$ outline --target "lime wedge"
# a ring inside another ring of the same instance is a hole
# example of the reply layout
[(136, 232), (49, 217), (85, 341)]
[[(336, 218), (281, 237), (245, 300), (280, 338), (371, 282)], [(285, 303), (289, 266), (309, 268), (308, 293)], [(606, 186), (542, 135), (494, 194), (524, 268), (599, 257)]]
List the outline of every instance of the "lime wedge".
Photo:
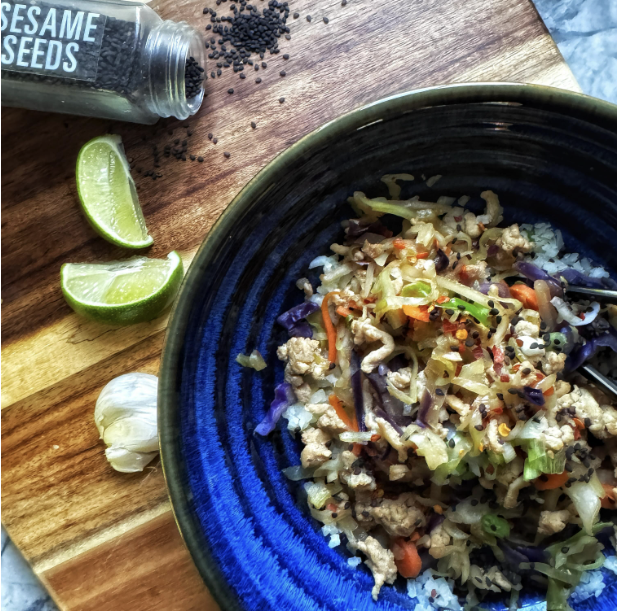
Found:
[(82, 206), (90, 223), (101, 236), (112, 243), (127, 248), (140, 249), (152, 244), (153, 240), (148, 233), (136, 190), (124, 152), (121, 139), (118, 135), (107, 135), (93, 139), (84, 145), (78, 155), (76, 170), (77, 189)]
[(162, 313), (174, 300), (183, 277), (183, 265), (179, 253), (172, 251), (166, 259), (152, 259), (144, 257), (137, 257), (124, 261), (118, 261), (101, 264), (64, 264), (61, 268), (61, 287), (64, 297), (75, 312), (90, 319), (112, 324), (131, 324), (154, 319)]

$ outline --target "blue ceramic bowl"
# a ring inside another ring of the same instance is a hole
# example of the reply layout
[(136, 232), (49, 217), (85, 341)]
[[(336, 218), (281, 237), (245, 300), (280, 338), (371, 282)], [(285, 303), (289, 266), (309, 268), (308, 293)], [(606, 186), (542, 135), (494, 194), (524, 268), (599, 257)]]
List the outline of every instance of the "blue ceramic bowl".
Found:
[[(300, 483), (289, 482), (280, 470), (299, 463), (300, 446), (282, 424), (268, 439), (252, 434), (273, 397), (273, 388), (284, 377), (275, 350), (287, 335), (275, 322), (277, 316), (302, 298), (294, 284), (314, 256), (327, 253), (330, 243), (342, 237), (341, 221), (352, 215), (345, 199), (356, 189), (375, 196), (387, 193), (378, 178), (387, 173), (408, 172), (418, 180), (406, 185), (407, 194), (418, 194), (427, 201), (442, 195), (478, 195), (487, 188), (499, 194), (507, 223), (548, 221), (562, 229), (568, 249), (588, 256), (611, 271), (616, 267), (616, 107), (584, 96), (543, 87), (506, 84), (479, 84), (437, 88), (395, 96), (353, 111), (300, 140), (258, 174), (234, 200), (212, 230), (189, 268), (169, 326), (160, 379), (160, 434), (163, 465), (177, 521), (200, 573), (222, 608), (257, 610), (410, 610), (416, 605), (406, 594), (404, 581), (382, 588), (378, 603), (371, 600), (372, 576), (363, 564), (354, 570), (345, 563), (350, 554), (342, 547), (331, 550), (308, 511)], [(605, 571), (608, 586), (601, 596), (575, 605), (575, 609), (598, 610), (616, 609), (616, 579)], [(259, 374), (235, 363), (237, 353), (248, 353), (256, 347), (270, 366)], [(526, 609), (544, 609), (544, 595), (523, 592)], [(443, 177), (430, 189), (421, 178), (439, 174)], [(488, 605), (493, 609), (506, 609), (502, 602)], [(467, 207), (482, 206), (475, 198)]]

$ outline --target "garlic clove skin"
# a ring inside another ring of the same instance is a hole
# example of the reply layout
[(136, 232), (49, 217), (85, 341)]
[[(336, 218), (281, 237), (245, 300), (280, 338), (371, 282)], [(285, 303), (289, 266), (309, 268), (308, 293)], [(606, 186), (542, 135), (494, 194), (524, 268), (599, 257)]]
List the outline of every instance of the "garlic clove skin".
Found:
[(153, 375), (141, 373), (129, 373), (111, 380), (101, 391), (95, 407), (94, 417), (100, 436), (109, 447), (106, 451), (106, 457), (116, 470), (127, 473), (143, 470), (144, 466), (156, 456), (159, 448), (157, 422), (157, 394), (158, 378)]
[(147, 454), (137, 452), (133, 452), (121, 447), (108, 447), (105, 452), (107, 458), (113, 468), (117, 471), (124, 473), (132, 473), (142, 471), (146, 465), (154, 459), (157, 454), (156, 452)]

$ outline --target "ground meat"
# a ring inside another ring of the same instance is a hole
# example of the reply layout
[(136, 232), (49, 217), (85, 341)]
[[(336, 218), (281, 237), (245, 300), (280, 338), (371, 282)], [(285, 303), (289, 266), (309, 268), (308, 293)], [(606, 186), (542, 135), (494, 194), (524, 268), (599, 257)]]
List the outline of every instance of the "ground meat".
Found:
[(483, 442), (485, 448), (490, 448), (494, 453), (499, 454), (503, 454), (503, 447), (499, 440), (498, 425), (498, 420), (494, 418), (490, 420), (486, 432)]
[(521, 457), (518, 456), (509, 463), (498, 466), (497, 471), (496, 481), (508, 487), (523, 473), (524, 461)]
[(576, 415), (587, 427), (593, 435), (600, 439), (605, 439), (617, 436), (617, 410), (608, 405), (600, 406), (588, 390), (575, 386), (572, 392), (561, 397), (558, 401), (558, 406), (562, 408), (571, 406), (575, 407)]
[(379, 506), (365, 505), (361, 502), (356, 504), (356, 516), (363, 515), (363, 512), (367, 512), (377, 523), (381, 524), (389, 535), (406, 537), (412, 534), (416, 528), (423, 526), (425, 523), (424, 515), (410, 492), (399, 495), (398, 499), (389, 499), (383, 498)]
[(562, 531), (565, 527), (571, 516), (570, 512), (567, 510), (561, 510), (559, 511), (542, 511), (540, 517), (537, 532), (546, 535), (551, 535)]
[(329, 362), (322, 357), (320, 353), (320, 343), (316, 340), (300, 337), (293, 337), (285, 344), (279, 347), (277, 351), (278, 358), (281, 360), (288, 360), (288, 367), (290, 375), (301, 375), (310, 374), (317, 379), (322, 377), (329, 369)]
[(358, 473), (347, 471), (340, 471), (340, 477), (346, 484), (350, 488), (354, 490), (365, 491), (371, 491), (376, 490), (377, 486), (374, 476), (369, 472), (364, 469)]
[(337, 434), (349, 430), (347, 426), (338, 416), (334, 408), (328, 404), (323, 403), (321, 404), (306, 404), (306, 410), (315, 415), (319, 416), (317, 422), (317, 426), (322, 429), (326, 430), (333, 434)]
[(518, 503), (518, 496), (519, 490), (529, 485), (529, 483), (524, 480), (522, 476), (520, 476), (510, 484), (508, 488), (502, 504), (506, 509), (510, 509), (516, 507)]
[(351, 324), (351, 329), (354, 335), (354, 343), (359, 346), (366, 342), (371, 342), (380, 341), (383, 345), (377, 349), (369, 353), (363, 360), (361, 366), (362, 371), (366, 373), (370, 373), (385, 359), (391, 354), (394, 349), (394, 342), (393, 337), (386, 332), (381, 330), (370, 323), (370, 319), (364, 320), (353, 320)]
[(464, 227), (465, 233), (473, 239), (476, 239), (481, 236), (482, 232), (477, 220), (475, 214), (467, 211), (463, 217)]
[(401, 479), (405, 477), (410, 472), (407, 466), (402, 464), (397, 464), (389, 466), (389, 481), (396, 481)]
[(305, 468), (318, 466), (330, 459), (332, 454), (330, 450), (325, 444), (331, 440), (331, 435), (318, 428), (310, 428), (302, 433), (302, 442), (306, 445), (301, 453), (301, 458), (302, 466)]
[(543, 362), (542, 370), (545, 374), (549, 375), (560, 372), (564, 367), (565, 362), (566, 358), (566, 354), (562, 353), (558, 353), (551, 351), (546, 353)]
[(373, 244), (366, 240), (362, 248), (362, 252), (371, 258), (375, 259), (382, 255), (386, 251), (392, 248), (392, 244), (390, 242), (382, 243), (375, 243)]
[(368, 559), (365, 563), (372, 572), (375, 583), (372, 593), (373, 599), (377, 600), (379, 592), (384, 583), (393, 584), (397, 577), (397, 569), (394, 560), (394, 556), (392, 552), (382, 547), (380, 543), (374, 538), (369, 535), (364, 542), (357, 542), (356, 547), (367, 555)]
[(390, 371), (387, 375), (387, 379), (398, 389), (402, 390), (409, 386), (411, 381), (411, 376), (412, 372), (410, 367), (404, 367), (395, 372)]
[(503, 218), (502, 216), (503, 210), (499, 202), (498, 196), (490, 190), (488, 190), (481, 193), (481, 198), (485, 199), (486, 205), (485, 215), (489, 216), (490, 220), (487, 224), (487, 227), (492, 227), (496, 226), (501, 222)]
[(515, 335), (519, 336), (523, 335), (537, 338), (539, 335), (539, 326), (528, 321), (522, 318), (515, 326)]
[(540, 423), (543, 430), (541, 435), (541, 439), (547, 448), (554, 451), (559, 451), (566, 445), (568, 445), (574, 441), (574, 431), (568, 424), (561, 427), (549, 424), (547, 417), (542, 417)]
[(499, 243), (500, 248), (508, 253), (512, 253), (516, 249), (525, 252), (529, 251), (533, 248), (533, 244), (520, 234), (519, 227), (516, 223), (504, 229)]
[(311, 284), (308, 279), (304, 277), (297, 280), (296, 285), (298, 289), (303, 290), (305, 295), (306, 299), (308, 299), (312, 296), (314, 292)]
[[(465, 213), (465, 209), (461, 207), (452, 207), (445, 215), (443, 219), (443, 223), (456, 233), (457, 229), (457, 225), (463, 225), (463, 221), (462, 219)], [(458, 222), (455, 218), (461, 218)]]
[(375, 423), (380, 435), (398, 452), (398, 460), (402, 463), (406, 461), (408, 457), (408, 453), (407, 448), (414, 446), (409, 440), (402, 442), (399, 434), (384, 418), (376, 418)]
[(434, 528), (431, 533), (431, 541), (429, 550), (429, 554), (435, 558), (438, 559), (445, 555), (450, 544), (451, 538), (449, 534), (445, 530), (441, 524)]
[(458, 414), (462, 417), (468, 416), (472, 410), (471, 405), (463, 401), (454, 395), (446, 395), (446, 402), (450, 408), (454, 409)]

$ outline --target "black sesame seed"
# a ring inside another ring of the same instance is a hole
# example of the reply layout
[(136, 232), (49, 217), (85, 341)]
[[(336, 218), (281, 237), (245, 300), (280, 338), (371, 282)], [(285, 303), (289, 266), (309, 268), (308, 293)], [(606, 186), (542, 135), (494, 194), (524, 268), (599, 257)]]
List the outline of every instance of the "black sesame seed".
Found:
[(227, 158), (231, 157), (230, 156), (230, 153), (228, 152), (224, 152), (224, 156)]
[(232, 94), (234, 93), (234, 89), (233, 88), (229, 88), (228, 90), (228, 94)]
[(439, 388), (438, 387), (435, 391), (435, 394), (438, 396), (444, 396), (445, 394), (443, 390)]
[(259, 77), (254, 81), (258, 84), (262, 82), (262, 79)]
[(300, 15), (298, 14), (300, 13), (296, 12), (293, 14), (293, 18), (296, 19), (298, 19)]
[(281, 73), (279, 73), (281, 77), (285, 77), (286, 76), (286, 72), (283, 70), (281, 71), (279, 72)]
[(488, 303), (487, 303), (489, 307), (493, 308), (494, 306), (494, 302), (491, 300), (489, 300)]
[(280, 105), (281, 104), (285, 102), (285, 98), (283, 97), (282, 96), (279, 100)]
[(450, 448), (454, 448), (455, 447), (455, 443), (454, 439), (450, 439), (448, 443), (448, 444)]
[(477, 506), (479, 502), (477, 501), (479, 500), (473, 499), (471, 502), (471, 506)]
[(324, 23), (327, 24), (329, 23), (329, 19), (326, 17), (324, 17), (323, 20)]
[(256, 129), (257, 126), (255, 122), (252, 121), (250, 125), (251, 125), (252, 129)]
[(309, 14), (306, 18), (307, 21), (310, 22), (312, 21), (312, 18)]
[(284, 60), (288, 60), (290, 57), (290, 55), (288, 54), (284, 54), (283, 57)]
[(482, 425), (476, 425), (475, 428), (477, 431), (481, 431), (484, 430), (484, 426)]
[(218, 142), (218, 140), (215, 136), (212, 140), (213, 144), (217, 144)]

